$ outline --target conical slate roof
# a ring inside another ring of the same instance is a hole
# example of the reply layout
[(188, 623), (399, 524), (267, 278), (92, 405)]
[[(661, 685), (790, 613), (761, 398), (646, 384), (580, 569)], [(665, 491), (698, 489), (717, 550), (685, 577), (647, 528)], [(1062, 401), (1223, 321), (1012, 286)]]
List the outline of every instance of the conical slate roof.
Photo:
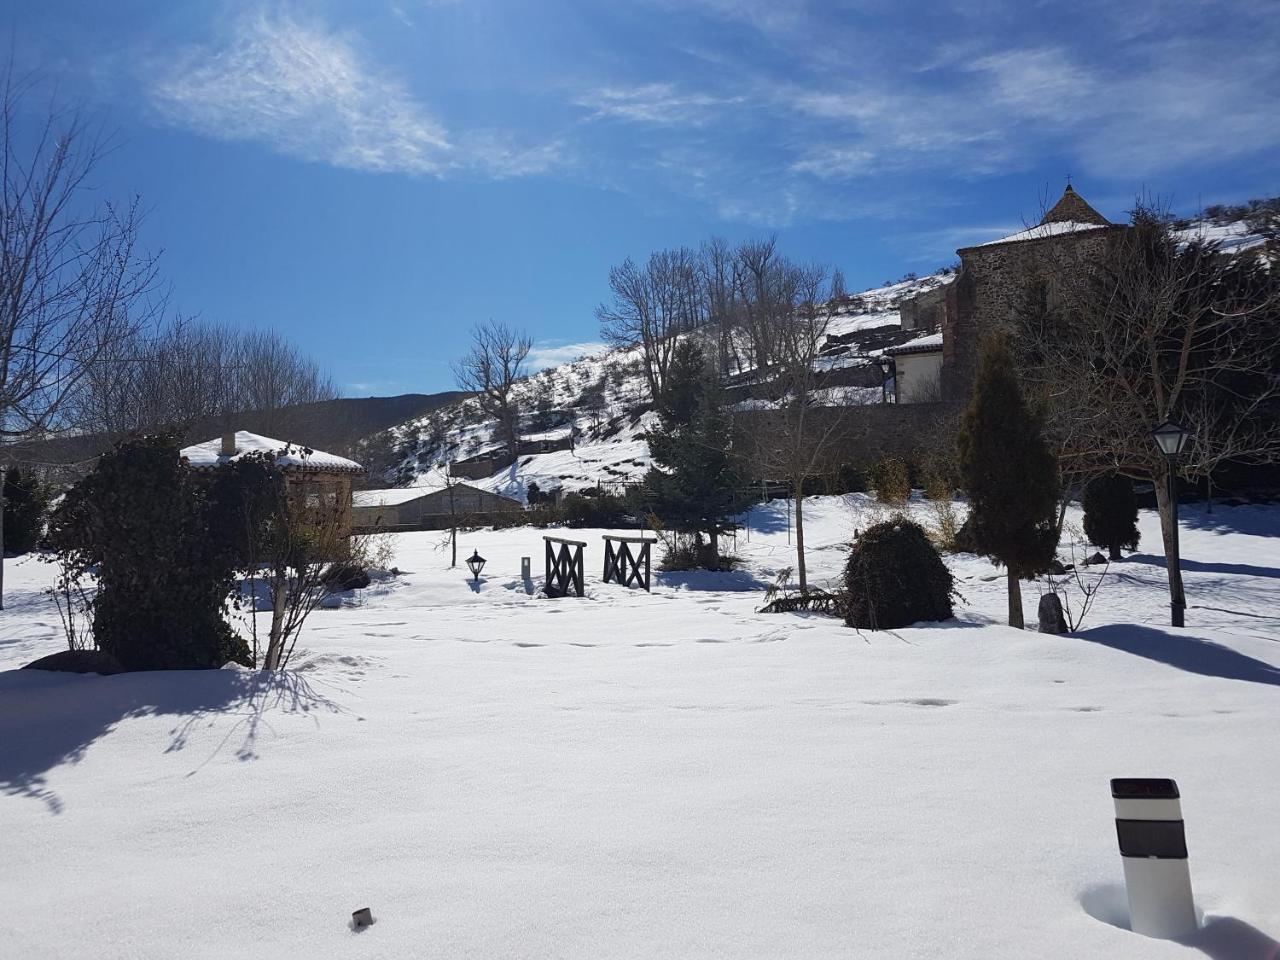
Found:
[(1040, 221), (1041, 225), (1056, 222), (1084, 223), (1102, 225), (1110, 225), (1108, 221), (1075, 192), (1072, 186), (1068, 183), (1062, 196)]

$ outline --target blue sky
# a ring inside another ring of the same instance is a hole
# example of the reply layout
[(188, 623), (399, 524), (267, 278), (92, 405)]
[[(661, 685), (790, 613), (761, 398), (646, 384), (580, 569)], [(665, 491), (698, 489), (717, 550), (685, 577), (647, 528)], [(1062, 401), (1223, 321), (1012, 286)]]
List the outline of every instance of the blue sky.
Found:
[(659, 247), (776, 232), (787, 254), (841, 267), (852, 289), (951, 263), (956, 247), (1014, 231), (1059, 193), (1069, 172), (1078, 190), (1113, 220), (1143, 191), (1159, 193), (1180, 210), (1280, 192), (1280, 5), (1273, 0), (910, 3), (888, 0), (528, 0), (372, 0), (328, 3), (3, 0), (15, 59), (112, 131), (117, 145), (94, 181), (103, 196), (141, 194), (149, 211), (143, 239), (161, 258), (175, 308), (218, 322), (278, 328), (319, 359), (351, 396), (447, 389), (472, 323), (498, 317), (530, 330), (541, 362), (571, 358), (598, 338), (593, 309), (605, 297), (608, 266)]

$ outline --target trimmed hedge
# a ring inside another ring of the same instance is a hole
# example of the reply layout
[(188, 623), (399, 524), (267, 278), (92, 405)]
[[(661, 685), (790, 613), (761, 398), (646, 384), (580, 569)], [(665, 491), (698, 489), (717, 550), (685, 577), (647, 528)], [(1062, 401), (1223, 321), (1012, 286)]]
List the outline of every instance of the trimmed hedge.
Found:
[(869, 527), (854, 544), (846, 568), (845, 578), (848, 602), (845, 612), (847, 624), (852, 627), (881, 630), (898, 628), (922, 621), (940, 621), (952, 618), (953, 577), (923, 529), (907, 518), (897, 517)]

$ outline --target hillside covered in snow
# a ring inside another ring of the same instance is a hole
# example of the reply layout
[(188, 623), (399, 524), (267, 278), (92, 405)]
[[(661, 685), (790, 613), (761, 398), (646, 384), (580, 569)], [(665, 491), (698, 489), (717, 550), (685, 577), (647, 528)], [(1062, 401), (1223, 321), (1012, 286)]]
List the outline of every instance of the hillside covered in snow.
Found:
[[(566, 493), (591, 488), (614, 490), (639, 481), (651, 465), (645, 433), (657, 422), (645, 381), (640, 348), (608, 350), (535, 373), (515, 386), (514, 397), (521, 414), (522, 455), (511, 464), (484, 471), (485, 457), (498, 458), (504, 446), (497, 423), (484, 415), (476, 398), (459, 400), (382, 432), (366, 443), (372, 468), (369, 486), (431, 488), (443, 485), (450, 464), (479, 464), (466, 475), (467, 483), (526, 502), (529, 488)], [(831, 312), (815, 365), (821, 379), (811, 398), (821, 406), (841, 406), (878, 403), (882, 398), (880, 371), (875, 361), (885, 350), (917, 339), (931, 330), (916, 327), (914, 303), (955, 280), (955, 268), (945, 268), (921, 278), (909, 273), (903, 280), (846, 296), (827, 305)], [(1263, 241), (1245, 207), (1210, 208), (1201, 218), (1173, 222), (1175, 234), (1186, 242), (1210, 242), (1234, 254), (1257, 247)], [(779, 400), (769, 389), (769, 371), (731, 366), (723, 381), (733, 407), (741, 411), (767, 409)], [(1042, 227), (1016, 233), (993, 243), (1011, 242)]]
[[(657, 422), (646, 388), (639, 348), (610, 350), (536, 373), (516, 387), (517, 401), (522, 412), (522, 443), (564, 447), (572, 435), (573, 448), (527, 453), (511, 465), (470, 482), (481, 488), (525, 501), (530, 483), (543, 492), (557, 489), (568, 492), (597, 487), (608, 489), (640, 480), (651, 464), (645, 432)], [(853, 295), (836, 305), (821, 348), (818, 367), (833, 385), (817, 392), (819, 403), (839, 404), (880, 402), (880, 375), (873, 358), (886, 347), (911, 338), (916, 332), (902, 330), (899, 305), (952, 279), (952, 273), (941, 271), (925, 277), (908, 279)], [(370, 482), (378, 485), (434, 488), (442, 483), (449, 464), (498, 453), (503, 446), (496, 422), (484, 416), (475, 398), (454, 403), (393, 428), (378, 440), (392, 451), (392, 462)], [(767, 378), (760, 370), (734, 370), (725, 381), (733, 404), (743, 410), (770, 404), (762, 397)]]

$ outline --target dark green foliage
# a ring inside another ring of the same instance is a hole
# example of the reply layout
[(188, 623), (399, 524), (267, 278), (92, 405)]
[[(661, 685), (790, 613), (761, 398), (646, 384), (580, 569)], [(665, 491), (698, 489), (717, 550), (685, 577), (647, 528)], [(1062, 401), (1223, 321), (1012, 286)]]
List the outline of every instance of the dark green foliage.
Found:
[(344, 563), (336, 563), (326, 570), (323, 577), (324, 582), (334, 591), (346, 591), (366, 588), (371, 584), (371, 579), (367, 571), (360, 564)]
[(1044, 572), (1054, 557), (1057, 544), (1057, 511), (1060, 488), (1057, 462), (1042, 434), (1041, 419), (1025, 402), (1008, 348), (1000, 338), (985, 342), (970, 404), (964, 414), (957, 439), (958, 464), (961, 480), (971, 508), (965, 531), (976, 551), (1007, 567), (1016, 577), (1023, 578)]
[(870, 527), (855, 542), (846, 567), (845, 584), (848, 597), (845, 618), (849, 626), (871, 629), (894, 629), (922, 621), (940, 621), (952, 618), (953, 577), (922, 528), (906, 518), (896, 517)]
[(706, 534), (710, 545), (704, 553), (708, 565), (717, 566), (718, 536), (735, 528), (729, 517), (745, 507), (744, 481), (733, 455), (733, 425), (717, 381), (706, 366), (701, 349), (690, 341), (682, 341), (668, 378), (666, 400), (659, 411), (660, 425), (646, 434), (655, 466), (646, 474), (647, 506), (667, 530), (693, 536)]
[(1084, 530), (1091, 543), (1107, 549), (1111, 560), (1120, 560), (1122, 549), (1135, 550), (1141, 538), (1137, 526), (1138, 508), (1132, 479), (1121, 475), (1113, 474), (1095, 478), (1086, 485), (1083, 495)]
[(858, 492), (864, 492), (868, 490), (869, 483), (867, 475), (861, 467), (856, 464), (846, 462), (840, 465), (836, 474), (834, 483), (829, 492), (835, 494)]
[(210, 491), (178, 456), (178, 440), (170, 435), (130, 439), (102, 457), (92, 473), (70, 490), (51, 518), (48, 540), (72, 580), (96, 570), (98, 587), (90, 608), (95, 644), (130, 670), (216, 668), (231, 660), (251, 666), (248, 648), (224, 620), (224, 611), (235, 584), (239, 527), (226, 521), (226, 506), (211, 502)]
[(626, 525), (628, 519), (627, 500), (623, 497), (606, 494), (586, 496), (580, 493), (570, 493), (563, 498), (559, 508), (560, 517), (567, 526), (578, 527), (614, 528)]
[(107, 676), (125, 672), (119, 662), (109, 654), (98, 650), (64, 650), (40, 658), (27, 664), (22, 668), (54, 672), (77, 673), (81, 674), (92, 673)]
[(710, 379), (704, 351), (694, 340), (687, 338), (680, 340), (674, 348), (663, 392), (658, 403), (658, 410), (663, 419), (676, 424), (688, 424), (694, 419)]
[(527, 487), (526, 493), (528, 505), (532, 506), (537, 504), (541, 497), (541, 492), (537, 482), (531, 482)]
[(7, 555), (21, 555), (35, 549), (40, 539), (49, 501), (48, 492), (32, 473), (14, 467), (4, 472), (3, 524), (4, 550)]

